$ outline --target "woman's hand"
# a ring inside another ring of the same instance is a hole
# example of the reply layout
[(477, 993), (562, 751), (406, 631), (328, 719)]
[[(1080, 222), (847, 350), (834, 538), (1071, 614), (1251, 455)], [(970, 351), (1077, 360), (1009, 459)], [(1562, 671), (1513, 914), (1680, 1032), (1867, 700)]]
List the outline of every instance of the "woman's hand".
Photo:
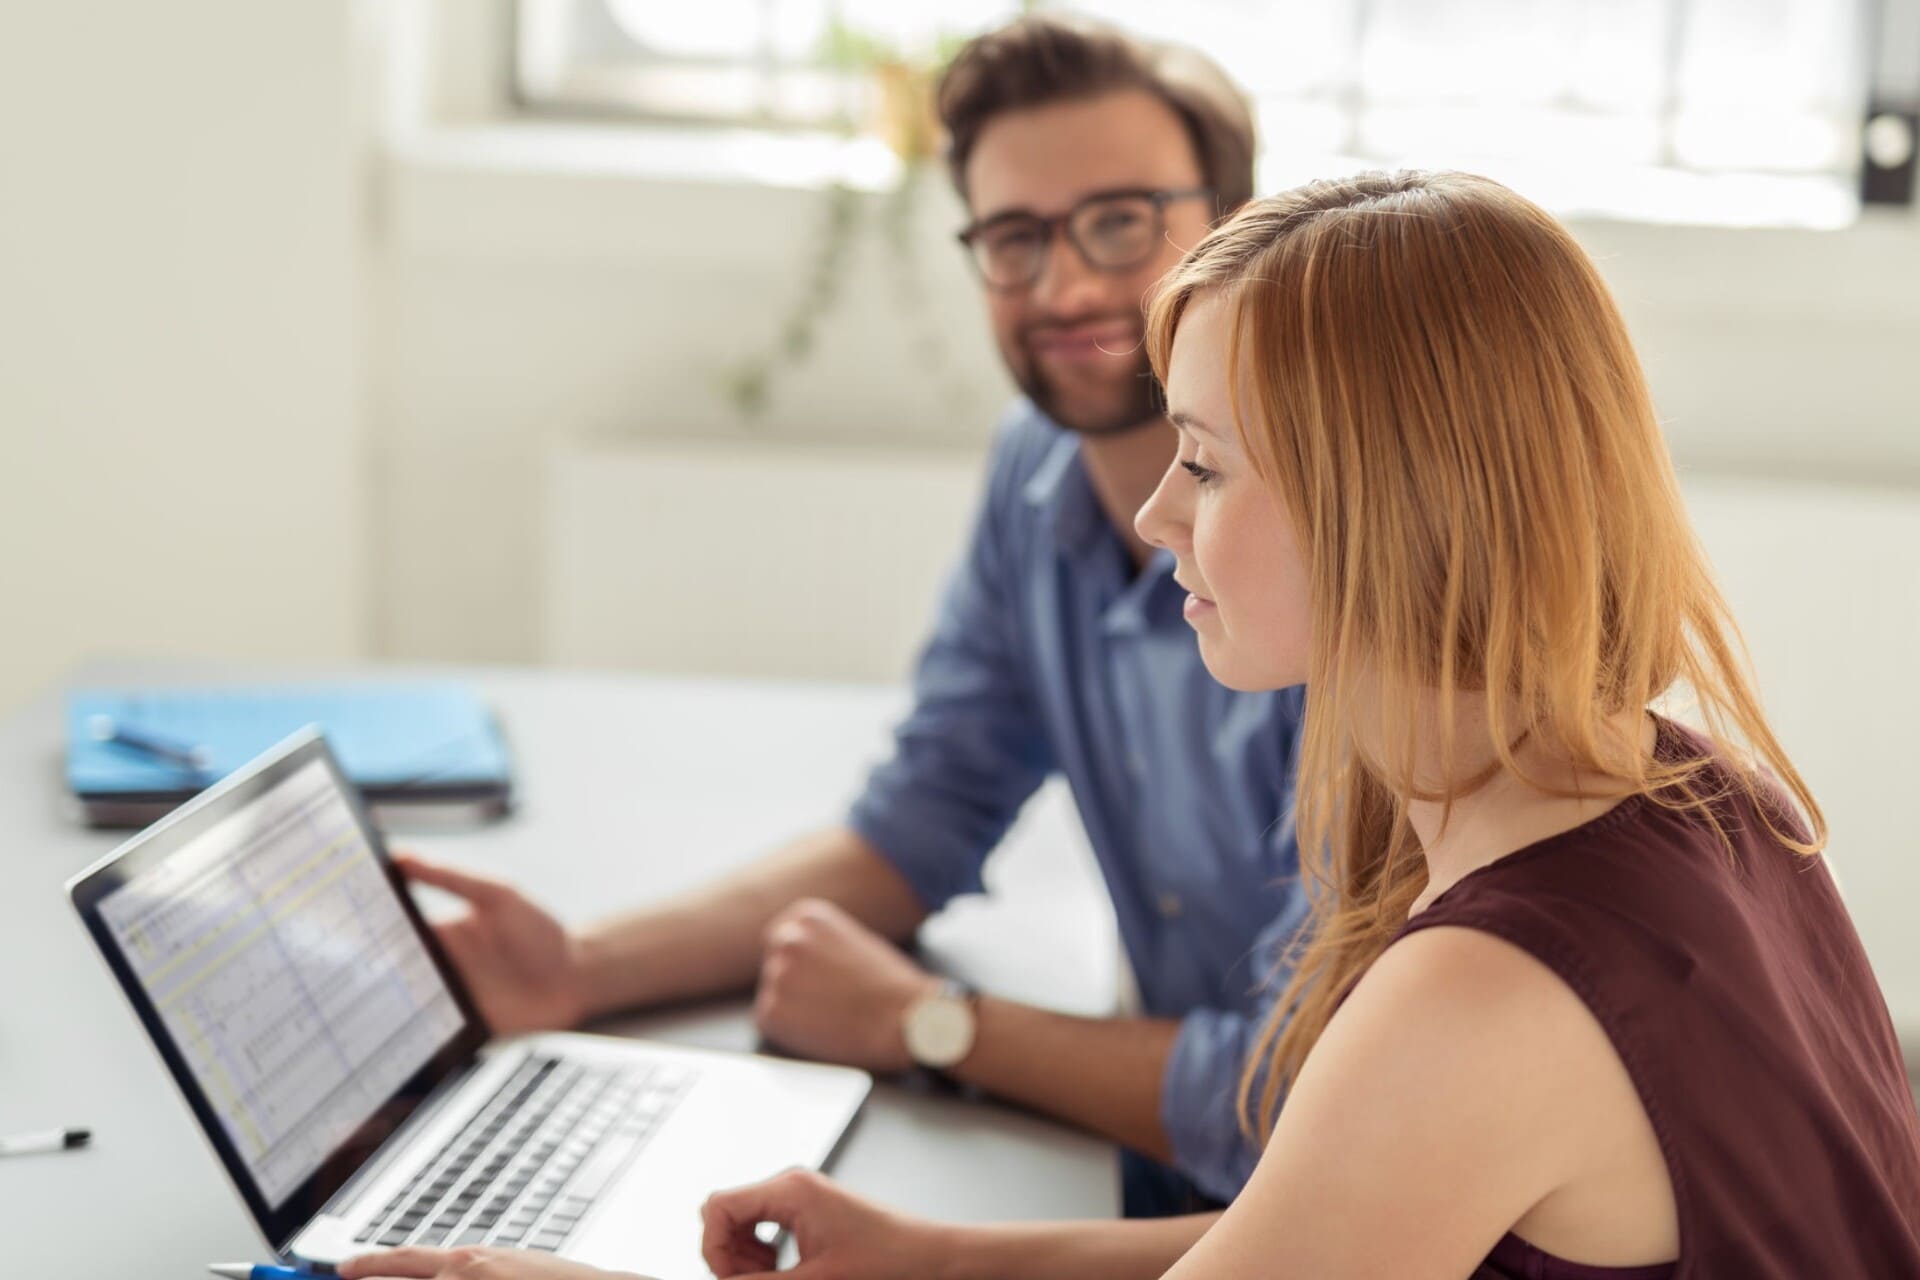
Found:
[(800, 1261), (786, 1276), (796, 1280), (928, 1280), (951, 1258), (942, 1241), (942, 1227), (885, 1210), (857, 1197), (812, 1171), (789, 1171), (764, 1182), (713, 1194), (703, 1207), (705, 1261), (720, 1280), (765, 1276), (776, 1268), (775, 1250), (756, 1237), (755, 1230), (760, 1223), (773, 1223), (792, 1232)]
[(431, 1249), (410, 1247), (365, 1255), (345, 1261), (338, 1270), (342, 1280), (645, 1280), (630, 1273), (612, 1273), (535, 1251), (488, 1248)]

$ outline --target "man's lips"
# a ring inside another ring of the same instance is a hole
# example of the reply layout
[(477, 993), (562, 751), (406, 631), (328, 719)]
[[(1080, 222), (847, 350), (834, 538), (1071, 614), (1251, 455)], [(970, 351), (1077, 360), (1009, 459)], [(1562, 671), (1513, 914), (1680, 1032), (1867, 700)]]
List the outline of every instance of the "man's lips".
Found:
[(1120, 355), (1129, 355), (1138, 348), (1141, 338), (1139, 325), (1126, 321), (1110, 321), (1030, 330), (1025, 340), (1032, 351), (1040, 355), (1082, 359), (1105, 358)]

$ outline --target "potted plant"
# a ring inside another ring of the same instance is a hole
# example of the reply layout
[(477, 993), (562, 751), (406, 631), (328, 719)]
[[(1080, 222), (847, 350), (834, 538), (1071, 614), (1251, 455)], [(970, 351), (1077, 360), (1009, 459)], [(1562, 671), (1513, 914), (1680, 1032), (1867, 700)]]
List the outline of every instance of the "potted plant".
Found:
[(801, 284), (769, 344), (723, 371), (723, 391), (744, 419), (757, 419), (767, 411), (780, 374), (803, 363), (813, 352), (820, 327), (838, 306), (850, 261), (863, 236), (876, 235), (887, 254), (897, 302), (912, 326), (909, 339), (914, 357), (929, 370), (955, 381), (950, 390), (963, 399), (973, 393), (954, 376), (944, 335), (928, 304), (927, 285), (915, 232), (927, 179), (938, 169), (945, 142), (932, 99), (935, 83), (965, 37), (942, 36), (920, 52), (836, 21), (825, 36), (822, 60), (865, 90), (868, 118), (858, 122), (850, 112), (840, 125), (848, 137), (863, 132), (882, 138), (898, 160), (898, 179), (877, 196), (836, 181), (824, 190), (821, 214)]

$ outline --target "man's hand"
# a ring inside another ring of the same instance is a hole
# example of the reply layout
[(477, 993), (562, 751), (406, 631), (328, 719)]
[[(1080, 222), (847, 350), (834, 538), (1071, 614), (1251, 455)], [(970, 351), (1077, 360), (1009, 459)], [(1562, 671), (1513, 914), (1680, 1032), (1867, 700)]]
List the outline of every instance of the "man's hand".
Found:
[(645, 1280), (630, 1273), (613, 1273), (532, 1251), (466, 1247), (454, 1249), (404, 1248), (360, 1256), (344, 1262), (339, 1269), (341, 1280)]
[(803, 898), (774, 918), (767, 928), (762, 966), (754, 1008), (757, 1027), (768, 1041), (798, 1055), (884, 1073), (903, 1073), (913, 1066), (902, 1035), (902, 1016), (915, 1001), (938, 990), (940, 981), (919, 968), (890, 943), (829, 902)]
[(529, 1031), (572, 1028), (587, 1014), (586, 985), (580, 946), (559, 921), (505, 883), (431, 863), (409, 854), (398, 854), (393, 861), (410, 880), (450, 892), (465, 900), (470, 910), (463, 916), (434, 926), (438, 938), (473, 995), (486, 1022), (496, 1035), (507, 1036)]
[(810, 1171), (790, 1171), (758, 1184), (713, 1194), (703, 1206), (703, 1256), (715, 1275), (723, 1280), (756, 1278), (775, 1271), (776, 1252), (754, 1234), (759, 1223), (774, 1223), (791, 1232), (799, 1254), (799, 1265), (784, 1274), (795, 1280), (891, 1280), (934, 1275), (947, 1252), (939, 1227), (884, 1210), (848, 1193), (824, 1177)]

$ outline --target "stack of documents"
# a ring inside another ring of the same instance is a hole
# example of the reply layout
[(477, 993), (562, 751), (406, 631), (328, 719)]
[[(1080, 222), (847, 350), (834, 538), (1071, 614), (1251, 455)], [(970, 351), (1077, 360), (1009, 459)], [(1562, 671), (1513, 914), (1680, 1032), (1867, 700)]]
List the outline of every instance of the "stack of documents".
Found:
[(496, 723), (473, 689), (454, 683), (360, 682), (325, 685), (73, 690), (66, 705), (66, 784), (91, 826), (141, 826), (151, 822), (287, 736), (311, 723), (321, 727), (346, 773), (383, 816), (485, 818), (505, 814), (511, 799), (511, 764)]

